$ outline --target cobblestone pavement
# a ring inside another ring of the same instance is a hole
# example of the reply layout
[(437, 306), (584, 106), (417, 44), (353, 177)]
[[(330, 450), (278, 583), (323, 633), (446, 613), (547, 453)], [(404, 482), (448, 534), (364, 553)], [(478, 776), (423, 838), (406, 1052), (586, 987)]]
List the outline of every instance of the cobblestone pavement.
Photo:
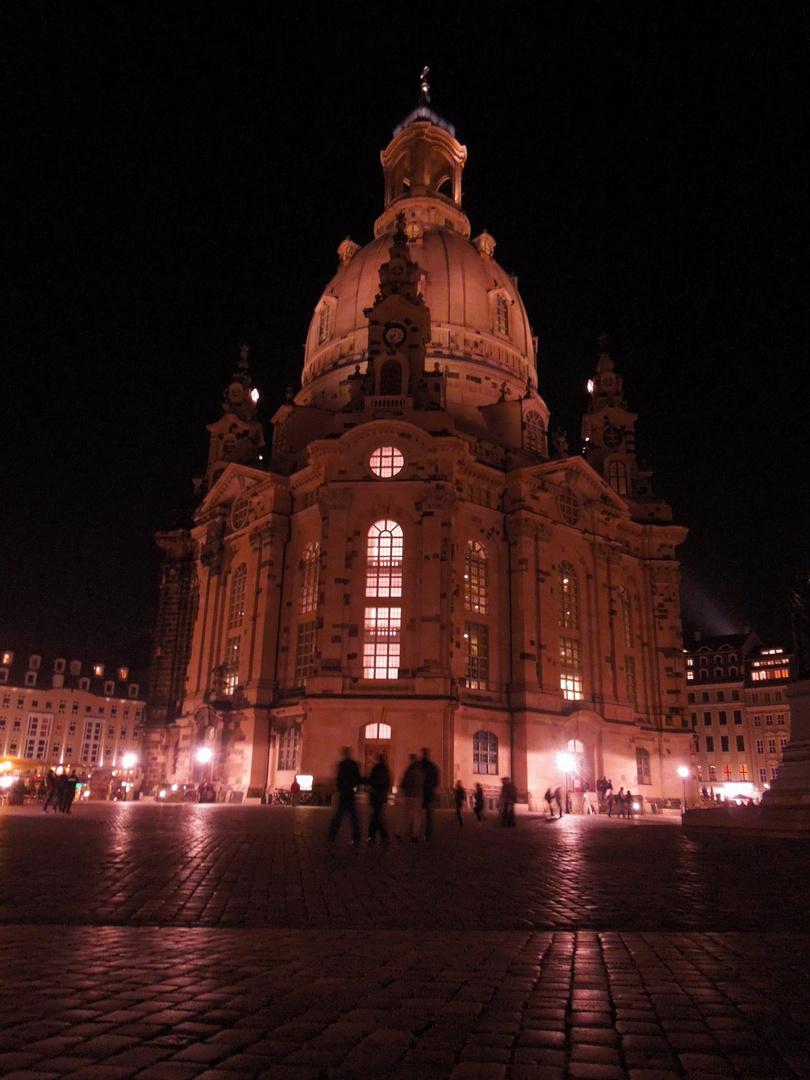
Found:
[(316, 808), (122, 805), (81, 805), (68, 819), (30, 807), (0, 809), (0, 1075), (13, 1080), (197, 1080), (525, 1080), (666, 1080), (721, 1077), (810, 1078), (810, 843), (758, 838), (686, 839), (675, 820), (521, 819), (515, 831), (468, 819), (460, 831), (449, 811), (439, 813), (432, 843), (352, 849), (346, 831), (333, 846), (324, 840), (328, 812)]

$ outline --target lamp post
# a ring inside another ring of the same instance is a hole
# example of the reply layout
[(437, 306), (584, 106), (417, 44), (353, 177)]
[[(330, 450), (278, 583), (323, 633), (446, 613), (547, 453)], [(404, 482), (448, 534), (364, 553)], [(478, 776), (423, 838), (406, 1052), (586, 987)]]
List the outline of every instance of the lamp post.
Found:
[(565, 779), (565, 809), (566, 813), (570, 813), (569, 798), (569, 775), (575, 771), (576, 765), (574, 758), (570, 753), (562, 752), (557, 755), (557, 767), (564, 773)]
[(683, 810), (685, 813), (686, 807), (686, 780), (690, 775), (690, 771), (688, 767), (684, 765), (678, 767), (677, 771), (682, 780), (683, 786)]

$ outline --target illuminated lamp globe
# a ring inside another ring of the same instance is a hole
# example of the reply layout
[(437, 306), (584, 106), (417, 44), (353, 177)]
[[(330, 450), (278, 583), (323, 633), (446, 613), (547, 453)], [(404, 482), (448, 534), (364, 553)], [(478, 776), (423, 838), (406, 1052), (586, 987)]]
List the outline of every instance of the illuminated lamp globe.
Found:
[(128, 753), (123, 756), (122, 763), (123, 767), (128, 770), (132, 769), (136, 766), (138, 758), (134, 753)]
[(677, 772), (680, 778), (684, 780), (689, 777), (690, 773), (689, 768), (684, 765), (678, 766)]
[(197, 751), (196, 758), (200, 764), (208, 764), (212, 759), (213, 753), (210, 747), (202, 747)]
[(560, 771), (567, 774), (575, 771), (575, 762), (573, 757), (571, 754), (563, 752), (557, 755), (557, 765)]

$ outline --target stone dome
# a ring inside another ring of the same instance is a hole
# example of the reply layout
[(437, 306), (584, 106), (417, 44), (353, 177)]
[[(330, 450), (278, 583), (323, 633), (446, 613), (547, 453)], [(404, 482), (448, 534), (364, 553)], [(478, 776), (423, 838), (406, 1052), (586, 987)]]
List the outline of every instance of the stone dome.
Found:
[(387, 262), (398, 216), (403, 216), (410, 257), (421, 268), (421, 293), (430, 312), (431, 338), (426, 357), (425, 371), (439, 369), (447, 374), (447, 407), (473, 432), (481, 427), (480, 407), (508, 397), (518, 398), (537, 385), (536, 350), (529, 320), (515, 281), (493, 258), (495, 240), (485, 232), (471, 241), (469, 221), (461, 208), (461, 169), (467, 154), (445, 123), (423, 108), (399, 126), (390, 145), (381, 154), (385, 178), (386, 208), (375, 224), (375, 239), (362, 248), (347, 238), (338, 249), (340, 265), (316, 306), (306, 341), (302, 388), (295, 402), (336, 411), (348, 402), (347, 378), (358, 365), (364, 370), (368, 347), (368, 311), (379, 291), (381, 265)]

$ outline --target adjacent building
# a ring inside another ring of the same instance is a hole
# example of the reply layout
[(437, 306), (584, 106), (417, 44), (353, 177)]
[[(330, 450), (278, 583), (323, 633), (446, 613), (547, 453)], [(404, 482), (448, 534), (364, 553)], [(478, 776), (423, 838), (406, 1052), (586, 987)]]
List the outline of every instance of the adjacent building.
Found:
[(462, 172), (468, 151), (424, 99), (383, 150), (384, 204), (369, 244), (340, 243), (337, 272), (319, 297), (307, 336), (301, 389), (276, 411), (270, 453), (266, 452), (246, 347), (223, 397), (220, 419), (209, 426), (209, 454), (193, 522), (157, 537), (164, 554), (150, 702), (147, 770), (152, 786), (212, 783), (223, 801), (249, 799), (294, 780), (327, 792), (342, 745), (350, 747), (364, 769), (382, 752), (398, 778), (412, 752), (426, 746), (439, 765), (444, 786), (481, 782), (492, 795), (512, 776), (523, 799), (540, 806), (546, 787), (561, 784), (560, 753), (574, 756), (573, 786), (593, 786), (600, 775), (654, 798), (680, 797), (678, 766), (689, 760), (692, 727), (684, 709), (685, 675), (679, 609), (677, 548), (685, 536), (635, 456), (635, 422), (607, 344), (599, 343), (583, 421), (584, 452), (570, 450), (566, 436), (549, 428), (549, 409), (539, 391), (537, 344), (515, 279), (494, 260), (495, 240), (484, 231), (474, 237), (462, 204)]
[(697, 633), (694, 643), (686, 652), (687, 686), (687, 705), (696, 740), (695, 775), (699, 785), (716, 795), (761, 794), (776, 777), (776, 771), (790, 736), (790, 705), (785, 689), (795, 677), (793, 657), (780, 648), (764, 646), (755, 633), (747, 627), (744, 633), (709, 637)]
[[(96, 782), (103, 788), (108, 785), (113, 773), (124, 769), (124, 757), (140, 758), (140, 733), (145, 707), (139, 684), (131, 679), (129, 668), (60, 658), (47, 660), (38, 654), (24, 656), (9, 650), (0, 653), (0, 767), (19, 773), (41, 773), (50, 768), (76, 769), (82, 776), (96, 775)], [(128, 772), (135, 773), (135, 765), (128, 760)]]

